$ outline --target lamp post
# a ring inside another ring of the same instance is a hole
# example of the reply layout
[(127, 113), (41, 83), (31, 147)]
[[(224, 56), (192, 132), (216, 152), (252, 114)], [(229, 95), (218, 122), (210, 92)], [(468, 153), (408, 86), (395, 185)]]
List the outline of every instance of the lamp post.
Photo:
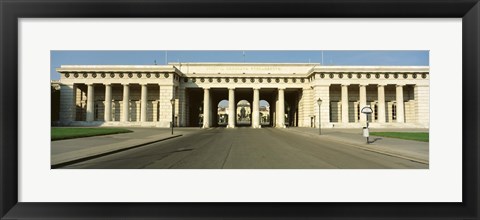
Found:
[(319, 107), (319, 118), (318, 116), (319, 122), (319, 135), (321, 135), (321, 107), (320, 109), (322, 102), (323, 101), (319, 98), (317, 101), (317, 103)]
[(172, 106), (172, 114), (171, 129), (171, 134), (173, 135), (174, 119), (174, 111), (175, 99), (172, 98), (170, 101)]
[(363, 107), (361, 111), (361, 113), (366, 114), (366, 127), (363, 128), (363, 136), (366, 137), (367, 141), (367, 144), (370, 144), (369, 139), (369, 115), (373, 112), (370, 106), (368, 105), (364, 107)]

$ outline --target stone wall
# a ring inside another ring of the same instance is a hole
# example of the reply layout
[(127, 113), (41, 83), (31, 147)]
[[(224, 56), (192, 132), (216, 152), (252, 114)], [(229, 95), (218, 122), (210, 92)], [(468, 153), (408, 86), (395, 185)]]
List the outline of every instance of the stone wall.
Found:
[(75, 120), (75, 98), (74, 93), (76, 89), (74, 85), (68, 85), (62, 84), (60, 90), (60, 121), (64, 123), (68, 123)]
[(416, 110), (415, 108), (416, 113), (417, 123), (425, 127), (429, 127), (429, 115), (430, 111), (429, 107), (430, 103), (429, 104), (430, 91), (429, 86), (416, 86), (415, 89), (415, 100), (417, 100)]
[(172, 120), (172, 106), (170, 100), (175, 97), (174, 96), (174, 87), (170, 85), (160, 85), (160, 97), (159, 104), (160, 102), (159, 110), (160, 112), (159, 117), (159, 121), (158, 126), (161, 127), (170, 127), (170, 123)]

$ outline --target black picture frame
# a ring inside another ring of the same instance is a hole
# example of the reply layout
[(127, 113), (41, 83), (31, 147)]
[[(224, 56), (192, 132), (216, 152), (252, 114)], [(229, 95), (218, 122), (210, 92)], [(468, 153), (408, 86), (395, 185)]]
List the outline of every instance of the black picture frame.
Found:
[[(119, 1), (67, 0), (0, 0), (1, 29), (0, 50), (1, 54), (0, 65), (0, 173), (1, 182), (0, 193), (0, 218), (5, 219), (177, 219), (193, 218), (214, 219), (222, 218), (249, 219), (422, 219), (479, 219), (479, 138), (479, 97), (480, 87), (479, 76), (480, 6), (477, 0), (369, 0), (365, 1), (355, 0), (261, 0), (255, 1), (221, 0), (146, 0), (142, 1), (128, 0)], [(462, 82), (463, 123), (462, 127), (463, 159), (463, 202), (459, 203), (24, 203), (18, 202), (18, 112), (18, 18), (76, 18), (78, 17), (102, 18), (163, 17), (211, 17), (215, 18), (238, 17), (283, 17), (288, 18), (301, 17), (305, 18), (316, 17), (360, 17), (383, 18), (401, 17), (412, 18), (438, 18), (451, 17), (462, 18), (463, 77)]]

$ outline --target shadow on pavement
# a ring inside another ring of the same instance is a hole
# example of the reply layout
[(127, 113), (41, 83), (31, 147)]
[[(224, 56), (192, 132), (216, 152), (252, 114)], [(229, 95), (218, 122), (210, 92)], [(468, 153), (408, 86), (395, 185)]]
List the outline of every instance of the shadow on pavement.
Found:
[(375, 138), (375, 139), (369, 142), (369, 143), (373, 143), (379, 140), (382, 140), (382, 138)]

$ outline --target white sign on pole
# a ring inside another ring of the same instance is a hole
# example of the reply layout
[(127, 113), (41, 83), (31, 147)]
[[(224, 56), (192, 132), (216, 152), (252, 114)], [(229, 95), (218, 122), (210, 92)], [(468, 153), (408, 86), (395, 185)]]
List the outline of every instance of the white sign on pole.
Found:
[(366, 105), (368, 106), (366, 106), (361, 109), (361, 113), (367, 114), (371, 114), (373, 112), (370, 106)]

